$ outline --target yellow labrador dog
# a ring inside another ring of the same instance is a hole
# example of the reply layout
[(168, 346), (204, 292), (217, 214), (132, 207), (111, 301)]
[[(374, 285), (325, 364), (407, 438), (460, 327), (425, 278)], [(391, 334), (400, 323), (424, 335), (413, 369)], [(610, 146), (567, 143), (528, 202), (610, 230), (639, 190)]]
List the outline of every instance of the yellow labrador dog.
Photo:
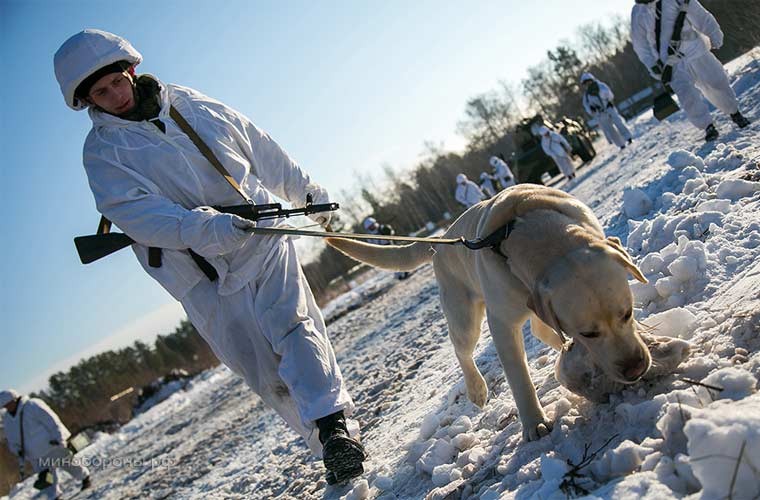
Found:
[[(460, 216), (445, 233), (446, 238), (484, 238), (492, 234), (499, 235), (493, 249), (471, 250), (462, 246), (437, 246), (434, 251), (429, 244), (419, 243), (402, 246), (378, 246), (345, 239), (330, 238), (327, 243), (355, 259), (384, 269), (410, 271), (432, 259), (451, 340), (464, 375), (468, 398), (481, 408), (487, 403), (488, 388), (472, 357), (485, 313), (493, 341), (514, 397), (522, 424), (524, 440), (535, 440), (548, 433), (551, 427), (541, 407), (530, 376), (521, 331), (522, 325), (530, 318), (532, 334), (557, 350), (562, 350), (567, 335), (584, 346), (592, 358), (608, 377), (623, 383), (635, 383), (648, 369), (652, 360), (635, 327), (631, 293), (627, 278), (628, 272), (644, 283), (645, 278), (616, 238), (606, 238), (598, 220), (587, 206), (563, 191), (536, 185), (526, 184), (508, 188), (492, 198), (475, 205)], [(506, 228), (503, 239), (497, 231)]]

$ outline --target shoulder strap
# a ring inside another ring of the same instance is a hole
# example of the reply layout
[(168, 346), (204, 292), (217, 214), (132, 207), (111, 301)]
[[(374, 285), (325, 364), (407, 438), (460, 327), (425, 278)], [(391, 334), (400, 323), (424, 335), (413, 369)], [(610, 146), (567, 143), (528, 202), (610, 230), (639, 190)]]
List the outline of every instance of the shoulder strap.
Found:
[[(675, 55), (678, 51), (677, 47), (680, 45), (682, 31), (686, 18), (687, 11), (690, 0), (683, 0), (677, 17), (674, 23), (673, 31), (670, 42), (668, 44), (667, 52), (669, 56)], [(667, 63), (662, 70), (661, 81), (669, 93), (672, 90), (669, 85), (672, 79), (673, 67)], [(662, 0), (658, 0), (658, 6), (661, 6)], [(659, 42), (658, 44), (658, 59), (659, 57)], [(661, 15), (661, 10), (658, 19), (659, 22)]]
[(685, 23), (686, 16), (689, 3), (689, 0), (682, 0), (683, 2), (678, 15), (674, 24), (674, 28), (673, 33), (671, 39), (671, 43), (668, 48), (668, 53), (673, 55), (676, 51), (674, 45), (681, 41), (681, 35), (683, 27)]
[(20, 444), (21, 448), (20, 453), (21, 458), (25, 457), (24, 431), (23, 428), (23, 412), (25, 407), (24, 403), (19, 410), (19, 414), (20, 436)]
[(661, 35), (662, 23), (662, 0), (657, 0), (655, 7), (655, 31), (656, 47), (657, 59), (660, 60)]
[(240, 195), (247, 204), (254, 204), (251, 200), (214, 154), (213, 152), (173, 105), (170, 108), (170, 116), (192, 141), (199, 150), (225, 179)]

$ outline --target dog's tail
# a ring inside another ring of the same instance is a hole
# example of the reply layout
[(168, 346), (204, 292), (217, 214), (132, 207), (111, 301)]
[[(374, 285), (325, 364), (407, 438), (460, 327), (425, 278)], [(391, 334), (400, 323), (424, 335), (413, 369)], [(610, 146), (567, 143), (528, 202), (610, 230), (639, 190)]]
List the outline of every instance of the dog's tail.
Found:
[(429, 245), (418, 243), (400, 246), (390, 245), (379, 245), (360, 242), (343, 238), (331, 238), (326, 239), (327, 243), (341, 252), (354, 259), (384, 269), (398, 271), (411, 271), (432, 260), (433, 253)]

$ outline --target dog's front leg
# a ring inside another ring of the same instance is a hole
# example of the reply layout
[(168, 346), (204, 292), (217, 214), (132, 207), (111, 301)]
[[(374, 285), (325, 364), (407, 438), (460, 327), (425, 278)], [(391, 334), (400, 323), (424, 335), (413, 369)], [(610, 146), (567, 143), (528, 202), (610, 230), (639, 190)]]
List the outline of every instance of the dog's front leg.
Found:
[(523, 438), (527, 441), (537, 440), (551, 432), (552, 424), (547, 419), (542, 409), (534, 386), (531, 380), (519, 323), (504, 321), (500, 316), (503, 312), (503, 308), (497, 311), (487, 310), (488, 321), (491, 335), (516, 403), (523, 429)]

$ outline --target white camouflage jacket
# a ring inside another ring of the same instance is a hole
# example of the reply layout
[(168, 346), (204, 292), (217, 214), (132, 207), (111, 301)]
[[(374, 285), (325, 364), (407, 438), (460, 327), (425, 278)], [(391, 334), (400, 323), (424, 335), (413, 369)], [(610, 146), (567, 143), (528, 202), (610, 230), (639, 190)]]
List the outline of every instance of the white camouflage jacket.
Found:
[[(668, 42), (672, 36), (675, 22), (684, 0), (663, 0), (662, 15), (661, 40), (659, 54), (659, 59), (673, 66), (683, 59), (694, 59), (708, 52), (711, 47), (716, 49), (722, 46), (723, 40), (723, 34), (715, 18), (696, 0), (690, 0), (687, 10), (686, 21), (682, 30), (679, 54), (668, 60)], [(639, 58), (646, 67), (650, 68), (656, 64), (658, 60), (658, 51), (656, 47), (655, 26), (655, 1), (645, 4), (637, 4), (632, 8), (631, 23), (631, 34), (633, 47)]]
[(55, 445), (49, 443), (56, 440), (60, 446), (65, 446), (66, 440), (70, 437), (70, 433), (52, 409), (42, 400), (23, 396), (14, 415), (5, 412), (3, 418), (3, 426), (10, 451), (18, 458), (21, 447), (21, 418), (23, 418), (24, 448), (24, 455), (22, 460), (34, 461), (45, 456)]
[[(98, 210), (138, 243), (131, 245), (142, 267), (179, 301), (205, 276), (189, 255), (188, 248), (205, 257), (218, 273), (218, 292), (224, 296), (238, 291), (261, 271), (280, 238), (275, 236), (253, 236), (234, 225), (237, 216), (217, 213), (207, 207), (244, 204), (242, 198), (202, 154), (169, 115), (169, 102), (173, 105), (206, 143), (255, 204), (274, 203), (273, 194), (298, 206), (303, 206), (308, 192), (313, 194), (315, 203), (327, 203), (327, 192), (315, 183), (276, 142), (242, 115), (222, 103), (188, 88), (170, 84), (161, 84), (162, 108), (157, 118), (166, 125), (166, 134), (151, 123), (130, 121), (90, 108), (89, 112), (93, 125), (84, 145), (84, 165)], [(162, 248), (162, 267), (155, 268), (148, 265), (148, 247)], [(259, 227), (275, 225), (274, 221), (259, 221)]]
[(561, 157), (569, 157), (570, 155), (567, 150), (571, 149), (570, 145), (562, 135), (551, 130), (548, 135), (542, 136), (541, 143), (542, 148), (546, 154), (554, 158)]
[(465, 183), (457, 184), (455, 192), (455, 199), (461, 204), (468, 208), (485, 199), (485, 195), (478, 185), (468, 179)]
[[(588, 91), (584, 91), (582, 101), (585, 111), (591, 116), (596, 116), (597, 114), (606, 110), (608, 104), (614, 102), (614, 95), (610, 88), (604, 83), (598, 80), (595, 80), (599, 88), (599, 95), (591, 95)], [(600, 108), (596, 111), (591, 108), (593, 107)]]

